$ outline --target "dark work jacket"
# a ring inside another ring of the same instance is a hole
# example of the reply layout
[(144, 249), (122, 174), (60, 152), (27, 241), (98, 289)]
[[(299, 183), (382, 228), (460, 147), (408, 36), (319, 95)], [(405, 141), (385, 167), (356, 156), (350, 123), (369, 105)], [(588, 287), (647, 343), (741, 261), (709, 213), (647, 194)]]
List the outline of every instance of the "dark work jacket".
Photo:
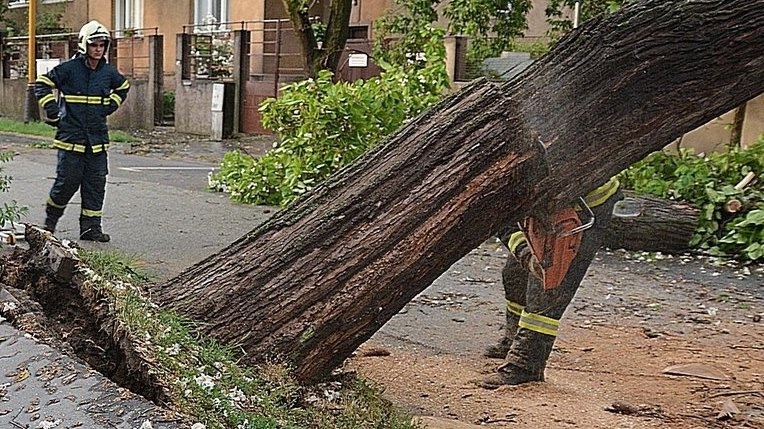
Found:
[[(95, 70), (87, 67), (85, 54), (78, 53), (75, 57), (55, 67), (47, 73), (40, 76), (35, 83), (35, 94), (47, 117), (46, 122), (58, 127), (53, 146), (64, 150), (84, 153), (89, 152), (97, 153), (108, 149), (109, 138), (106, 117), (112, 113), (125, 101), (130, 85), (126, 78), (102, 58)], [(58, 89), (58, 96), (53, 92)]]

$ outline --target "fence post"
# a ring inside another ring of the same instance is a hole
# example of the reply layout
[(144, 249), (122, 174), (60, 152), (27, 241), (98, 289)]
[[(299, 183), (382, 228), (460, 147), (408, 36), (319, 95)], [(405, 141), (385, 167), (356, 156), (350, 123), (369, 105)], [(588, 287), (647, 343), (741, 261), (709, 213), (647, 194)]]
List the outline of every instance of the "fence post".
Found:
[(150, 95), (153, 99), (151, 104), (153, 107), (153, 120), (152, 125), (156, 125), (161, 124), (164, 115), (163, 108), (163, 74), (163, 35), (148, 35), (149, 65), (148, 82)]
[(5, 47), (5, 37), (7, 33), (3, 30), (0, 30), (0, 80), (10, 78), (10, 65), (8, 61), (9, 54), (7, 54)]
[(280, 67), (281, 45), (282, 36), (281, 31), (281, 19), (276, 20), (276, 29), (275, 52), (275, 59), (274, 82), (274, 97), (278, 97), (279, 91), (279, 87), (280, 73), (279, 71)]
[(190, 56), (191, 42), (191, 34), (183, 33), (177, 34), (176, 55), (176, 74), (181, 81), (177, 83), (182, 85), (182, 80), (189, 80), (191, 75), (191, 69), (190, 64), (191, 60)]
[(117, 37), (112, 37), (109, 46), (109, 52), (107, 53), (107, 57), (108, 61), (114, 68), (119, 69), (118, 58), (118, 44), (120, 43), (120, 39), (116, 38)]
[(241, 117), (243, 101), (243, 96), (247, 82), (249, 78), (250, 48), (251, 32), (248, 30), (234, 30), (233, 65), (234, 97), (234, 106), (233, 133), (238, 133), (241, 129)]

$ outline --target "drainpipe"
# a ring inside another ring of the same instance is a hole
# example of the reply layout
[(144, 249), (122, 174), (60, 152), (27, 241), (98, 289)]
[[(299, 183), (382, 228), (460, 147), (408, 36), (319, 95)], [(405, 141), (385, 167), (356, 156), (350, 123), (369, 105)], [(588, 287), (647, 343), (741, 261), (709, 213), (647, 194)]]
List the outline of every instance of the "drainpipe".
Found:
[(361, 11), (360, 0), (352, 0), (351, 16), (350, 17), (349, 23), (352, 24), (356, 24), (360, 22), (361, 15)]
[(24, 122), (27, 123), (33, 120), (39, 119), (39, 112), (37, 109), (37, 101), (34, 92), (34, 86), (36, 78), (36, 12), (37, 0), (28, 0), (28, 80), (26, 101), (24, 107)]

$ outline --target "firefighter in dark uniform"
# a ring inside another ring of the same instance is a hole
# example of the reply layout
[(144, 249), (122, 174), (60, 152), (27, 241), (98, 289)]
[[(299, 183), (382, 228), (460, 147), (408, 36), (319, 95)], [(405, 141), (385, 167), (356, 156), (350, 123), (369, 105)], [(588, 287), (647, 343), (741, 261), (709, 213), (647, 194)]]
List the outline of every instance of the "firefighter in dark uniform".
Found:
[(35, 85), (35, 94), (45, 114), (44, 121), (58, 128), (52, 145), (58, 149), (56, 177), (47, 201), (44, 228), (53, 232), (69, 201), (79, 189), (81, 197), (80, 239), (107, 243), (111, 238), (102, 231), (102, 213), (108, 169), (107, 151), (109, 143), (107, 116), (116, 111), (126, 99), (130, 84), (126, 78), (107, 62), (105, 57), (109, 51), (110, 39), (109, 31), (97, 21), (90, 21), (80, 29), (77, 54), (71, 59), (57, 66), (37, 79)]
[(488, 357), (504, 359), (504, 363), (491, 375), (482, 380), (478, 385), (490, 389), (505, 385), (516, 385), (528, 382), (544, 380), (544, 370), (558, 332), (560, 318), (573, 298), (589, 266), (602, 243), (616, 202), (622, 198), (617, 179), (613, 178), (588, 194), (572, 206), (564, 208), (577, 223), (588, 217), (594, 222), (588, 229), (578, 228), (582, 231), (574, 235), (546, 237), (547, 249), (559, 244), (560, 240), (575, 238), (575, 243), (563, 243), (563, 258), (553, 260), (566, 260), (557, 271), (557, 279), (552, 279), (551, 273), (542, 273), (555, 267), (542, 267), (539, 261), (544, 257), (541, 245), (532, 246), (539, 241), (527, 228), (508, 230), (499, 236), (510, 251), (502, 276), (507, 305), (505, 332), (499, 343), (490, 347), (483, 354)]

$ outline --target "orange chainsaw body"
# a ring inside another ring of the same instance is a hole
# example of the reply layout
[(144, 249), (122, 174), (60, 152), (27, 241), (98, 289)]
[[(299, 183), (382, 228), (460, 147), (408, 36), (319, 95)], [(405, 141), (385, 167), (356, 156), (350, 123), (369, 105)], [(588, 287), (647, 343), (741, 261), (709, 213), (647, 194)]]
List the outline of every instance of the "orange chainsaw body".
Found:
[(582, 235), (579, 231), (581, 229), (582, 223), (575, 209), (569, 207), (558, 211), (546, 221), (533, 217), (527, 218), (525, 224), (525, 234), (532, 253), (541, 266), (543, 286), (545, 290), (557, 288), (562, 282), (568, 270), (580, 247)]

